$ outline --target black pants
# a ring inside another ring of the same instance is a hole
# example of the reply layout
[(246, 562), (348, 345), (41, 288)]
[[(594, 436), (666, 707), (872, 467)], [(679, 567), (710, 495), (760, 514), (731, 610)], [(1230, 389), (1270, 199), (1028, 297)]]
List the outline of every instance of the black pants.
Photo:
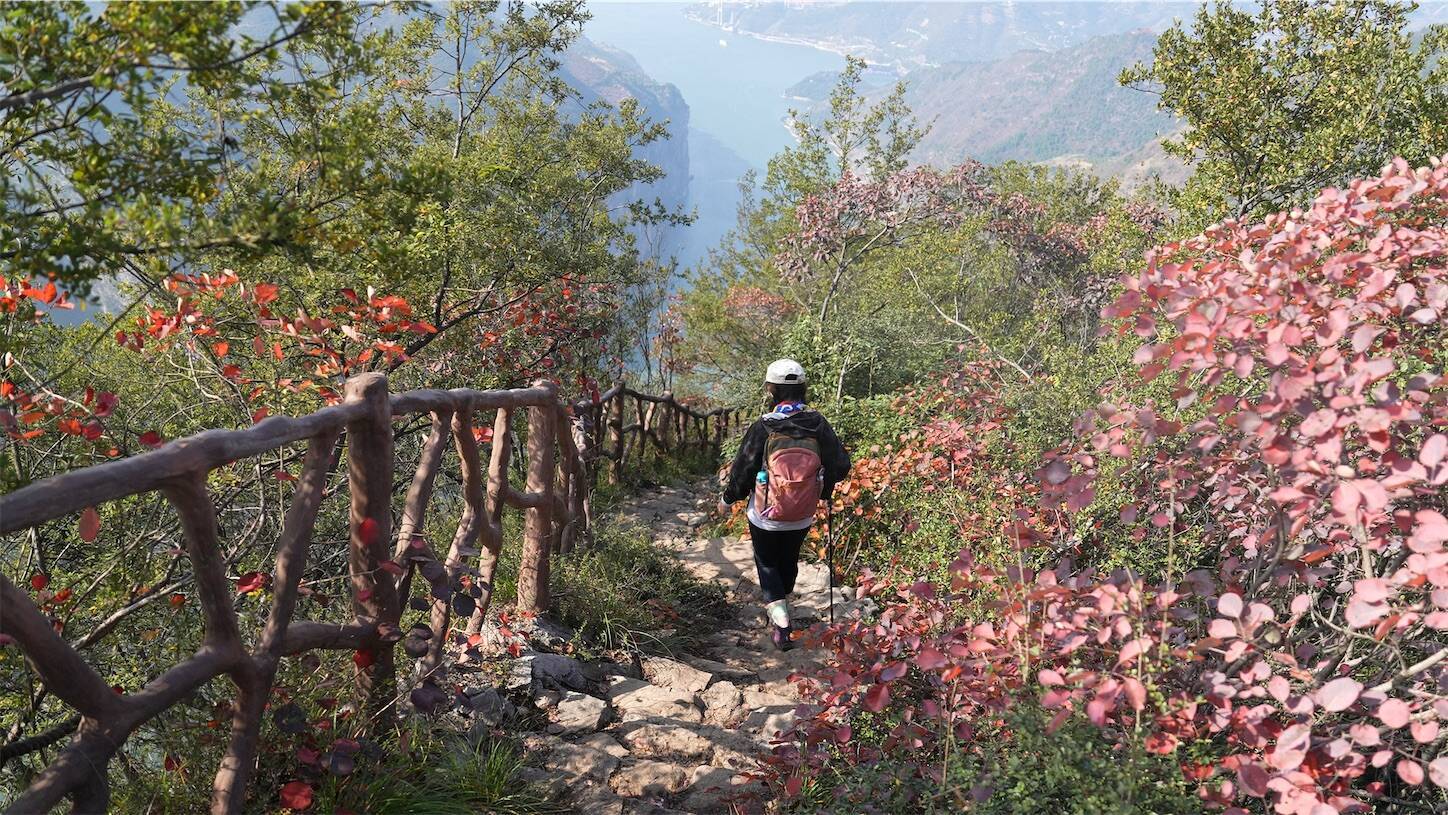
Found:
[(754, 558), (758, 577), (766, 602), (772, 602), (786, 598), (793, 591), (798, 572), (798, 562), (801, 546), (808, 533), (808, 528), (796, 530), (772, 531), (761, 529), (750, 523), (749, 530), (754, 552)]

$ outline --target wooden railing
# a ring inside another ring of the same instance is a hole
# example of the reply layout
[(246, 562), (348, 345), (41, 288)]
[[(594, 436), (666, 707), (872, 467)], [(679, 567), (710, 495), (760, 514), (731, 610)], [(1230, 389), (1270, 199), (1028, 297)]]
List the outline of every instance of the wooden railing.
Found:
[[(475, 601), (466, 632), (477, 633), (484, 623), (503, 542), (503, 513), (508, 506), (525, 512), (516, 604), (524, 613), (547, 610), (550, 554), (567, 552), (592, 538), (590, 493), (598, 461), (608, 461), (608, 478), (618, 479), (630, 459), (642, 459), (650, 443), (666, 454), (692, 448), (715, 452), (742, 417), (738, 410), (695, 411), (667, 395), (658, 398), (617, 385), (595, 399), (565, 405), (548, 382), (513, 391), (421, 390), (389, 395), (386, 376), (377, 372), (349, 379), (343, 402), (302, 417), (272, 417), (244, 430), (214, 430), (177, 440), (153, 452), (58, 475), (0, 497), (0, 534), (19, 532), (116, 499), (159, 491), (175, 507), (205, 625), (201, 645), (190, 657), (159, 674), (138, 691), (119, 695), (24, 591), (0, 574), (0, 632), (16, 640), (45, 689), (78, 713), (71, 740), (7, 808), (7, 813), (45, 813), (68, 796), (75, 812), (105, 812), (109, 804), (108, 763), (132, 732), (221, 674), (236, 685), (229, 744), (214, 777), (211, 812), (240, 813), (256, 760), (262, 719), (281, 658), (316, 649), (356, 650), (358, 707), (376, 725), (401, 692), (429, 680), (442, 667), (453, 607), (451, 597), (467, 574)], [(261, 632), (250, 647), (241, 631), (207, 477), (216, 469), (301, 441), (308, 446), (276, 546), (272, 604)], [(294, 619), (314, 525), (344, 446), (350, 499), (348, 562), (352, 618), (345, 623)], [(450, 547), (442, 557), (419, 535), (449, 443), (456, 450), (463, 507)], [(414, 577), (427, 584), (429, 633), (412, 681), (399, 688), (394, 651)], [(432, 423), (393, 529), (394, 418), (426, 414)], [(524, 489), (509, 484), (514, 412), (527, 413)], [(488, 469), (484, 475), (473, 417), (483, 410), (494, 410)], [(598, 445), (593, 429), (606, 425), (606, 442)], [(624, 422), (627, 403), (635, 407), (636, 421)]]

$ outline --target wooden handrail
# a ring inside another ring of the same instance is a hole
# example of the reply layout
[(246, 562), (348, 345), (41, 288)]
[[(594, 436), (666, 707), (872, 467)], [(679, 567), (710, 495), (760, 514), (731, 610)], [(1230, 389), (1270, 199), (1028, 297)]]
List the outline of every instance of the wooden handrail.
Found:
[[(524, 535), (518, 585), (518, 610), (542, 613), (549, 605), (549, 558), (592, 540), (590, 494), (600, 461), (607, 462), (609, 479), (618, 480), (632, 447), (641, 459), (650, 442), (664, 455), (692, 450), (717, 454), (726, 435), (744, 416), (738, 409), (694, 410), (672, 396), (643, 394), (618, 382), (598, 396), (564, 404), (550, 382), (512, 390), (419, 390), (389, 395), (386, 375), (371, 372), (346, 381), (344, 402), (301, 417), (275, 416), (243, 430), (207, 430), (146, 453), (50, 477), (0, 497), (0, 535), (25, 530), (109, 501), (146, 493), (161, 492), (177, 512), (205, 628), (201, 648), (132, 694), (117, 695), (71, 643), (64, 640), (29, 595), (0, 574), (0, 632), (15, 639), (47, 690), (81, 715), (72, 740), (7, 808), (7, 814), (47, 811), (69, 796), (75, 812), (104, 812), (109, 805), (108, 762), (133, 731), (223, 673), (237, 686), (228, 747), (214, 777), (211, 811), (219, 815), (241, 812), (256, 761), (262, 719), (281, 657), (318, 649), (357, 651), (357, 706), (375, 726), (396, 703), (395, 645), (409, 595), (425, 584), (430, 635), (419, 659), (419, 682), (432, 682), (451, 631), (452, 596), (465, 591), (474, 599), (466, 633), (477, 633), (484, 624), (503, 541), (502, 516), (507, 506), (524, 511)], [(240, 628), (207, 477), (214, 470), (304, 440), (308, 446), (277, 544), (272, 603), (261, 635), (251, 647)], [(327, 622), (294, 619), (314, 526), (345, 441), (350, 510), (348, 560), (351, 620)], [(449, 548), (442, 557), (419, 535), (450, 443), (456, 450), (464, 506)], [(394, 419), (427, 413), (430, 427), (393, 533)], [(514, 415), (527, 413), (526, 485), (520, 491), (508, 482)], [(476, 412), (494, 409), (492, 442), (486, 475), (473, 429)], [(630, 401), (639, 421), (625, 425), (622, 418)]]

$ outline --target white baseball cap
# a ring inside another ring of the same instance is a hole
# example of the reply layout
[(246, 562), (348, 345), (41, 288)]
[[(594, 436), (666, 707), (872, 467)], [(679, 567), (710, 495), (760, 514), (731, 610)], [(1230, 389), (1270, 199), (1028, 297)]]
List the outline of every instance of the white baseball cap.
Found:
[(806, 380), (805, 371), (799, 363), (791, 359), (785, 358), (772, 362), (768, 367), (764, 382), (776, 384), (803, 384)]

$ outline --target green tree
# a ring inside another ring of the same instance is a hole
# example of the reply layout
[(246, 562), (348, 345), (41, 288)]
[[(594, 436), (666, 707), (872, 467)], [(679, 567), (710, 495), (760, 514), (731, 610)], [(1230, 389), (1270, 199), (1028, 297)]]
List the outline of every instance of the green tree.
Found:
[[(228, 171), (247, 162), (236, 140), (235, 121), (176, 119), (168, 111), (188, 98), (249, 105), (303, 105), (324, 95), (365, 65), (366, 51), (353, 35), (358, 20), (373, 13), (365, 7), (332, 3), (146, 3), (18, 2), (0, 12), (0, 190), (0, 259), (11, 278), (51, 277), (74, 287), (129, 267), (158, 269), (212, 247), (229, 246), (255, 251), (292, 242), (308, 226), (307, 209), (285, 194), (240, 198), (224, 196)], [(334, 72), (324, 77), (295, 70), (298, 49), (325, 55)]]
[(1448, 66), (1442, 61), (1448, 28), (1434, 25), (1419, 40), (1408, 30), (1409, 17), (1417, 5), (1377, 0), (1265, 0), (1256, 11), (1227, 4), (1203, 5), (1191, 26), (1179, 24), (1160, 36), (1151, 65), (1133, 65), (1120, 74), (1121, 83), (1160, 94), (1160, 105), (1185, 121), (1185, 132), (1164, 144), (1166, 151), (1193, 164), (1196, 170), (1180, 195), (1180, 206), (1194, 224), (1230, 217), (1251, 218), (1304, 203), (1320, 189), (1373, 173), (1397, 155), (1417, 166), (1448, 149)]

